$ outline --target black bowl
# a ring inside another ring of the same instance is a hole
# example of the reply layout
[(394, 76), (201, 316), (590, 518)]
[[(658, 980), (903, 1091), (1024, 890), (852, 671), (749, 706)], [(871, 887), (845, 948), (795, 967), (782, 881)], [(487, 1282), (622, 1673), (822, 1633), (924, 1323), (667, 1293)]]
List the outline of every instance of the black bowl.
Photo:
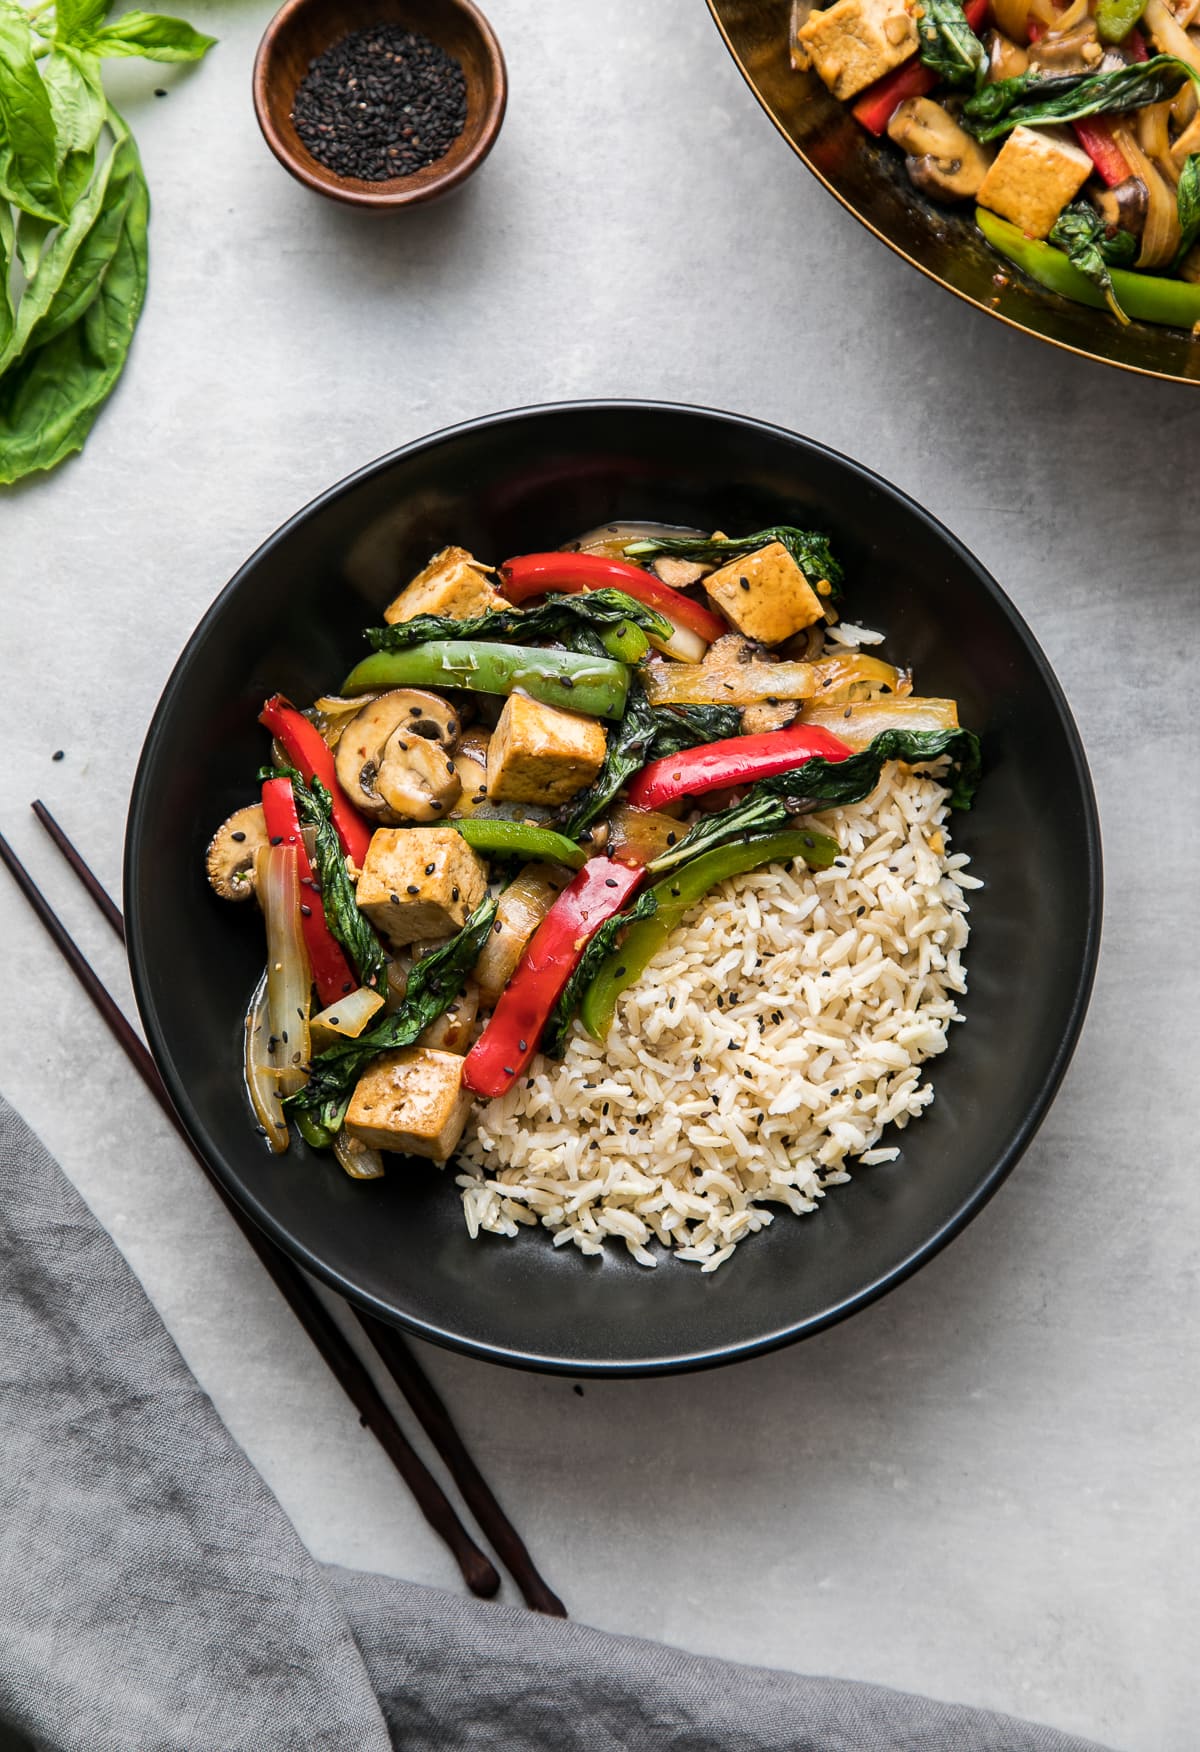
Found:
[[(1045, 1113), (1070, 1057), (1084, 1014), (1098, 950), (1101, 848), (1089, 775), (1069, 710), (1041, 651), (998, 586), (939, 523), (876, 475), (810, 441), (741, 417), (670, 405), (595, 402), (502, 414), (429, 437), (373, 464), (311, 504), (266, 543), (221, 593), (185, 649), (158, 705), (135, 780), (126, 847), (126, 916), (134, 985), (150, 1045), (189, 1133), (234, 1197), (295, 1259), (362, 1306), (432, 1340), (496, 1361), (582, 1374), (672, 1371), (743, 1357), (821, 1329), (899, 1283), (959, 1231), (1013, 1167)], [(932, 1071), (937, 1100), (903, 1135), (900, 1161), (862, 1171), (807, 1219), (782, 1213), (715, 1275), (665, 1258), (653, 1272), (616, 1253), (600, 1261), (553, 1248), (545, 1231), (469, 1241), (450, 1175), (426, 1163), (396, 1163), (383, 1181), (362, 1184), (299, 1145), (273, 1159), (256, 1133), (239, 1073), (242, 1017), (264, 956), (259, 918), (215, 900), (204, 881), (202, 850), (216, 823), (252, 795), (265, 744), (255, 716), (265, 695), (279, 689), (304, 702), (337, 682), (361, 649), (360, 630), (434, 548), (456, 541), (489, 558), (556, 543), (614, 517), (746, 530), (785, 520), (827, 528), (847, 568), (849, 612), (888, 633), (890, 650), (915, 665), (922, 692), (958, 697), (964, 721), (982, 732), (988, 771), (975, 811), (955, 819), (955, 837), (987, 882), (975, 902), (966, 1021)]]

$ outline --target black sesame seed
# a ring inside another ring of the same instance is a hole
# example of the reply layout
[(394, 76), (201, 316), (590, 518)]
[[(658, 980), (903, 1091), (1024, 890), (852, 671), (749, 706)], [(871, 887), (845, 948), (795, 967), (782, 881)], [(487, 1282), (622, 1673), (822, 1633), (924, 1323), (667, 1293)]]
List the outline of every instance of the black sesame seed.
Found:
[(624, 976), (627, 970), (625, 966), (621, 965), (615, 971), (615, 977), (620, 977)]
[(573, 678), (566, 675), (564, 675), (558, 678), (561, 684), (564, 688), (573, 689), (575, 684)]
[(503, 1066), (503, 1071), (505, 1075), (511, 1076), (515, 1075), (515, 1067)]
[(308, 904), (302, 903), (300, 909), (302, 917), (312, 917), (312, 909)]
[(270, 841), (271, 847), (277, 847), (283, 843), (283, 836), (273, 836)]
[(418, 895), (420, 891), (418, 885), (412, 884), (407, 886), (406, 891), (409, 895)]
[(605, 886), (612, 888), (616, 888), (619, 885), (616, 879), (608, 878), (610, 879), (605, 879)]
[(376, 182), (409, 175), (442, 158), (462, 131), (467, 113), (466, 84), (461, 64), (436, 44), (395, 24), (377, 24), (344, 36), (310, 64), (294, 100), (292, 119), (300, 138), (318, 160), (340, 176)]
[(746, 577), (742, 576), (739, 579), (740, 588), (744, 591), (749, 592), (750, 588), (750, 582)]
[(523, 1053), (527, 1050), (527, 1042), (523, 1039), (518, 1042), (519, 1051)]
[(667, 834), (666, 843), (668, 847), (673, 846), (676, 842), (677, 838), (676, 834), (672, 831)]
[(451, 897), (453, 902), (457, 902), (460, 897), (460, 891), (458, 887), (454, 886), (451, 892)]
[(436, 866), (433, 862), (425, 864), (424, 873), (427, 875), (432, 875), (435, 871)]

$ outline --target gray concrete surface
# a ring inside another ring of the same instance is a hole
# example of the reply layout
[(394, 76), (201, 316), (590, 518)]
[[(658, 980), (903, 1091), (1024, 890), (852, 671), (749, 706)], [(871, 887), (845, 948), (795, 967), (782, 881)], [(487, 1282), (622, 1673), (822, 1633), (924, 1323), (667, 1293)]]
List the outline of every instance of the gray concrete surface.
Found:
[[(177, 650), (226, 576), (280, 521), (330, 482), (389, 447), (459, 418), (530, 401), (596, 393), (680, 397), (775, 419), (846, 450), (924, 499), (992, 568), (1034, 625), (1071, 698), (1093, 763), (1107, 840), (1107, 937), (1091, 1018), (1062, 1095), (1025, 1163), (962, 1240), (883, 1304), (805, 1347), (706, 1377), (587, 1386), (493, 1370), (434, 1351), (425, 1358), (550, 1576), (580, 1619), (749, 1660), (851, 1675), (1030, 1714), (1140, 1752), (1187, 1752), (1196, 1745), (1200, 1194), (1195, 1168), (1196, 748), (1188, 653), (1196, 633), (1196, 395), (1058, 355), (983, 319), (924, 282), (850, 221), (795, 162), (744, 88), (699, 0), (490, 0), (513, 80), (509, 116), (493, 159), (458, 200), (386, 225), (334, 209), (286, 179), (259, 139), (248, 95), (262, 4), (181, 7), (223, 41), (197, 72), (121, 67), (115, 81), (141, 137), (154, 198), (151, 298), (126, 377), (81, 460), (4, 498), (0, 510), (6, 758), (0, 765), (0, 820), (115, 988), (127, 992), (118, 955), (26, 813), (41, 793), (117, 892), (127, 793), (144, 727)], [(120, 1242), (220, 1411), (320, 1557), (454, 1585), (450, 1562), (264, 1282), (240, 1239), (96, 1022), (6, 880), (0, 902), (9, 1013), (1, 1081)]]

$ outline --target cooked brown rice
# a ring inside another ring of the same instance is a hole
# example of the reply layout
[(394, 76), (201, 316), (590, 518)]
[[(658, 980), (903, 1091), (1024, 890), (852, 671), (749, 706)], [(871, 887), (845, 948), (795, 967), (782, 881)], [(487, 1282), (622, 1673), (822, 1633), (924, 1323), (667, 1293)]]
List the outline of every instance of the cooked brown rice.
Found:
[(608, 1041), (598, 1046), (576, 1022), (562, 1062), (536, 1058), (531, 1075), (502, 1099), (476, 1109), (461, 1153), (458, 1178), (468, 1230), (509, 1236), (538, 1221), (554, 1231), (554, 1241), (594, 1255), (615, 1237), (645, 1266), (657, 1264), (654, 1239), (710, 1272), (730, 1257), (737, 1242), (773, 1221), (772, 1204), (806, 1215), (853, 1166), (892, 1161), (900, 1153), (894, 1142), (878, 1147), (887, 1125), (901, 1130), (934, 1099), (921, 1064), (943, 1051), (966, 981), (961, 957), (968, 938), (966, 891), (981, 886), (949, 848), (946, 790), (931, 777), (891, 763), (874, 795), (859, 805), (821, 812), (819, 826), (837, 838), (843, 854), (829, 871), (774, 867), (730, 879), (712, 891), (675, 932), (639, 981), (622, 995)]

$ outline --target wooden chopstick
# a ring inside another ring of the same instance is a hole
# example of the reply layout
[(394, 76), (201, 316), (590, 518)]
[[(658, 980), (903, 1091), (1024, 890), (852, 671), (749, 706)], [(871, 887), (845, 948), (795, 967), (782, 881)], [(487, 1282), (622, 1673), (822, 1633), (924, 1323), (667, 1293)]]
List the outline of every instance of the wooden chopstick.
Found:
[(172, 1122), (269, 1275), (337, 1379), (410, 1488), (425, 1518), (451, 1551), (471, 1592), (488, 1599), (498, 1591), (501, 1579), (493, 1564), (471, 1539), (444, 1492), (405, 1437), (356, 1352), (299, 1268), (244, 1216), (184, 1132), (150, 1054), (6, 840), (0, 834), (0, 857), (39, 919), (155, 1100)]
[[(517, 1584), (527, 1605), (550, 1616), (567, 1617), (566, 1607), (541, 1576), (527, 1548), (465, 1446), (446, 1407), (401, 1333), (385, 1322), (353, 1308), (356, 1319), (421, 1424), (483, 1532)], [(123, 915), (45, 805), (38, 799), (31, 808), (123, 944), (125, 940)], [(168, 1101), (165, 1109), (187, 1143), (192, 1147)], [(152, 1059), (136, 1035), (132, 1037), (147, 1059), (161, 1087)]]

